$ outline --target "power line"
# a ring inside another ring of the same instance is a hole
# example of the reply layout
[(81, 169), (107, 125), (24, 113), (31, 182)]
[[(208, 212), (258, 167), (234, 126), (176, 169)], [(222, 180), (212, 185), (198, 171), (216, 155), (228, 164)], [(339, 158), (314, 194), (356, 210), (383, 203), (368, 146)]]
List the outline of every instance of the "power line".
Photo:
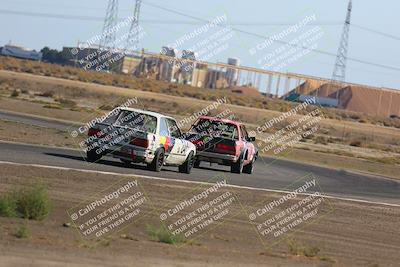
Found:
[[(287, 42), (279, 40), (274, 40), (267, 36), (247, 31), (233, 27), (229, 28), (237, 32), (252, 36), (263, 39), (263, 40), (270, 39), (275, 42), (295, 47), (299, 47), (303, 49), (303, 50), (307, 50), (315, 52), (321, 54), (331, 56), (336, 58), (337, 55), (334, 53), (322, 50), (310, 48), (310, 47), (301, 46)], [(198, 17), (181, 12), (164, 7), (154, 4), (150, 3), (146, 1), (142, 3), (168, 12), (170, 12), (182, 16), (186, 17), (206, 23), (210, 23), (212, 22)], [(400, 71), (400, 68), (398, 67), (389, 66), (368, 61), (360, 59), (347, 57), (347, 60), (355, 62), (362, 64), (388, 69), (398, 71)], [(217, 26), (222, 27), (227, 27), (223, 25), (217, 24)]]
[(48, 18), (67, 19), (84, 20), (97, 21), (104, 21), (104, 18), (100, 17), (85, 16), (75, 15), (52, 14), (48, 13), (44, 13), (26, 12), (0, 9), (0, 13), (5, 14), (21, 15), (25, 16), (40, 17)]
[(355, 24), (349, 24), (353, 27), (366, 31), (376, 34), (393, 39), (399, 41), (400, 41), (400, 37), (390, 34), (386, 33), (376, 30), (370, 28)]
[[(29, 12), (10, 10), (0, 9), (0, 13), (5, 14), (19, 15), (26, 16), (50, 18), (67, 19), (77, 20), (100, 21), (104, 21), (103, 17), (90, 16), (74, 15), (56, 14), (35, 12)], [(142, 23), (157, 24), (175, 24), (184, 25), (182, 24), (191, 25), (197, 25), (202, 24), (198, 21), (178, 20), (147, 19), (142, 19), (141, 21)], [(261, 22), (233, 22), (228, 25), (245, 26), (289, 26), (294, 24), (290, 22), (273, 22), (269, 23)], [(338, 22), (328, 21), (327, 22), (315, 23), (309, 23), (308, 26), (335, 26), (342, 25)]]
[[(49, 18), (62, 19), (84, 20), (87, 21), (103, 21), (105, 18), (92, 16), (70, 15), (43, 13), (27, 12), (11, 10), (0, 9), (0, 13), (18, 15)], [(163, 20), (147, 20), (143, 19), (141, 23), (168, 24), (184, 24), (197, 25), (199, 20), (204, 23), (209, 23), (209, 21), (166, 8), (152, 4), (148, 2), (142, 2), (145, 4), (171, 12), (187, 17), (197, 20), (197, 22), (193, 21)], [(398, 71), (400, 71), (400, 68), (374, 63), (359, 59), (353, 58), (348, 58), (348, 60), (362, 64), (367, 65)], [(365, 30), (397, 40), (400, 40), (400, 38), (395, 36), (374, 30), (358, 25), (351, 24), (353, 26)], [(236, 28), (231, 28), (234, 30), (241, 33), (264, 39), (268, 39), (268, 37), (259, 34), (246, 31)], [(311, 51), (329, 56), (336, 57), (336, 54), (329, 52), (316, 49), (311, 49), (306, 47), (300, 46), (301, 48), (306, 49)], [(270, 23), (272, 24), (265, 23), (264, 26), (277, 26), (294, 25), (291, 23)], [(257, 25), (262, 25), (257, 23), (242, 23), (231, 23), (228, 25), (240, 25), (244, 26)], [(314, 24), (317, 25), (336, 25), (336, 23), (326, 23)], [(283, 41), (276, 40), (276, 42), (289, 45), (296, 46)], [(221, 26), (227, 27), (227, 25), (218, 25)]]
[[(26, 16), (50, 18), (61, 19), (82, 20), (95, 21), (104, 21), (103, 17), (76, 15), (57, 14), (34, 12), (28, 12), (18, 11), (12, 10), (0, 9), (0, 13), (4, 14), (19, 15)], [(148, 24), (162, 24), (195, 25), (199, 25), (200, 21), (174, 20), (148, 19), (142, 19), (140, 22)], [(240, 26), (289, 26), (295, 24), (292, 22), (272, 22), (268, 23), (264, 22), (239, 22), (230, 22), (229, 25)], [(397, 40), (400, 40), (400, 37), (369, 28), (359, 25), (352, 23), (351, 26), (363, 30)], [(342, 22), (328, 21), (327, 22), (311, 23), (306, 24), (309, 26), (341, 26)]]

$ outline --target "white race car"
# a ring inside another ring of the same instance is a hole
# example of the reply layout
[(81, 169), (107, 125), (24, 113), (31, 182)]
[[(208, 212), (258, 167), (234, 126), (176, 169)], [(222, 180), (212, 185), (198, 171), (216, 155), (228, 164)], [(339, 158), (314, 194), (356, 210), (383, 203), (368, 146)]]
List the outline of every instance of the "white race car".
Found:
[(94, 162), (100, 159), (103, 155), (110, 154), (127, 164), (133, 163), (146, 163), (149, 169), (159, 172), (163, 165), (178, 166), (181, 173), (190, 173), (193, 166), (196, 153), (196, 147), (190, 142), (181, 138), (182, 134), (176, 123), (175, 119), (158, 113), (129, 108), (117, 108), (112, 111), (100, 122), (95, 123), (88, 131), (88, 138), (86, 142), (87, 161)]

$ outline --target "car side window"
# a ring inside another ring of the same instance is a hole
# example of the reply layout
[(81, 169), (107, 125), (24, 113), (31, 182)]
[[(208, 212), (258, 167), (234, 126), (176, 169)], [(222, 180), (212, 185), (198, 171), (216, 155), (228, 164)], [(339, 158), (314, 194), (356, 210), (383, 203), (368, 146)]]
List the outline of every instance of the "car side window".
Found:
[(242, 124), (241, 129), (241, 135), (244, 140), (248, 141), (249, 139), (248, 134), (246, 129)]
[(167, 121), (168, 127), (171, 137), (178, 138), (182, 137), (181, 136), (181, 133), (179, 128), (175, 121), (170, 119), (166, 119)]
[(168, 126), (165, 118), (160, 118), (160, 135), (163, 136), (170, 136), (168, 129)]

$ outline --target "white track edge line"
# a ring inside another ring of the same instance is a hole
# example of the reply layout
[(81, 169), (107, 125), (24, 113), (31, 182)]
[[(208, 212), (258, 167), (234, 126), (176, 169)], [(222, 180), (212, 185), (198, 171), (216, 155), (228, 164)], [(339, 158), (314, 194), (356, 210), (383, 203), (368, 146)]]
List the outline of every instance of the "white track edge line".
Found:
[[(13, 162), (4, 161), (0, 161), (0, 164), (6, 164), (20, 166), (29, 166), (41, 168), (54, 169), (72, 171), (91, 173), (97, 173), (109, 175), (120, 176), (125, 176), (156, 180), (183, 183), (190, 183), (206, 185), (212, 184), (207, 182), (195, 181), (184, 180), (172, 179), (160, 177), (143, 175), (135, 174), (127, 174), (111, 172), (103, 171), (92, 170), (71, 168), (67, 167), (56, 166), (36, 164), (19, 163)], [(389, 203), (381, 202), (377, 202), (365, 200), (340, 197), (328, 195), (321, 195), (323, 198), (340, 200), (367, 204), (371, 204), (387, 206), (394, 207), (400, 207), (400, 204)], [(291, 191), (279, 190), (275, 189), (259, 188), (229, 184), (225, 186), (235, 188), (251, 190), (260, 191), (279, 193), (291, 193)], [(308, 193), (299, 193), (299, 195), (313, 195)]]

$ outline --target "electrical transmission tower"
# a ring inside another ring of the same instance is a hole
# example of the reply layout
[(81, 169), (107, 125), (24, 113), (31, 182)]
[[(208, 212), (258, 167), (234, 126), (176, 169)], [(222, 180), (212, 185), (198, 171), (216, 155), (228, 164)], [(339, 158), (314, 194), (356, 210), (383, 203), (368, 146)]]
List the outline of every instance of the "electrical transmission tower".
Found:
[(139, 21), (141, 4), (142, 0), (135, 0), (135, 4), (133, 18), (129, 31), (128, 36), (126, 43), (125, 50), (130, 50), (128, 49), (134, 50), (138, 50), (139, 48), (140, 31), (139, 30)]
[(101, 37), (99, 47), (100, 45), (100, 49), (105, 49), (114, 48), (115, 44), (116, 36), (116, 32), (114, 27), (116, 26), (118, 17), (118, 0), (109, 0), (108, 3), (103, 29)]
[(349, 37), (350, 25), (352, 6), (352, 0), (350, 0), (348, 5), (347, 12), (346, 20), (344, 25), (340, 43), (338, 50), (336, 61), (333, 73), (333, 81), (344, 82), (345, 80), (346, 66), (348, 47)]

